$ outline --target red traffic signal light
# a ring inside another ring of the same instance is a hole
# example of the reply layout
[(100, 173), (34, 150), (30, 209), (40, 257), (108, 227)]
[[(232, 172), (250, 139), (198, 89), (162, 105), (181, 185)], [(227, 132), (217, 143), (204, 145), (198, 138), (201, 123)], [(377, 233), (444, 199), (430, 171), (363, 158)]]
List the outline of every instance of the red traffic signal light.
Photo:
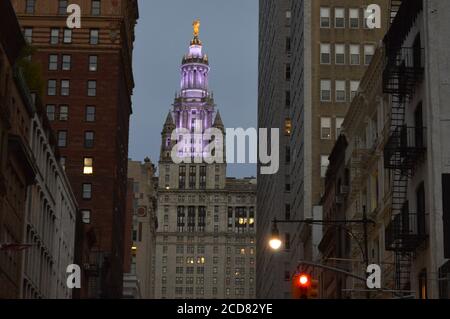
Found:
[(319, 297), (319, 284), (318, 280), (312, 279), (310, 275), (305, 273), (302, 273), (294, 275), (292, 283), (292, 295), (293, 299), (315, 299)]
[(300, 274), (298, 277), (298, 284), (302, 287), (306, 288), (310, 286), (311, 280), (310, 281), (310, 276), (306, 274)]

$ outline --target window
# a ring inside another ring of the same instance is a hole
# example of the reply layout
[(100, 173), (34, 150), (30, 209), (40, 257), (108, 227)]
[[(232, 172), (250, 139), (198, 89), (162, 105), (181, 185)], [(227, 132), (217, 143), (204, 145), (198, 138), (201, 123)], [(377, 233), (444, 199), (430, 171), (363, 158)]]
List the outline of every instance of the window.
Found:
[(190, 166), (189, 169), (189, 187), (190, 189), (194, 189), (196, 185), (196, 166)]
[(95, 80), (91, 80), (89, 81), (88, 82), (88, 96), (91, 97), (95, 97), (96, 95), (97, 86), (97, 82)]
[(426, 222), (425, 218), (426, 214), (426, 204), (425, 187), (423, 181), (419, 186), (416, 191), (416, 200), (417, 222), (417, 229), (418, 235), (422, 236), (426, 234)]
[(58, 14), (63, 15), (67, 14), (67, 10), (68, 2), (67, 0), (59, 0), (58, 3)]
[[(184, 232), (185, 222), (185, 208), (186, 207), (181, 206), (177, 207), (177, 231), (180, 232)], [(188, 249), (189, 250), (189, 246)], [(187, 252), (189, 253), (189, 251)]]
[(83, 210), (81, 211), (82, 223), (85, 224), (90, 224), (91, 222), (91, 211), (89, 210)]
[(290, 63), (288, 63), (286, 64), (285, 73), (285, 77), (286, 81), (290, 81), (291, 77), (291, 67)]
[(291, 11), (289, 10), (288, 9), (285, 13), (286, 18), (289, 19), (291, 18)]
[(336, 44), (335, 47), (335, 63), (338, 64), (345, 64), (345, 45), (343, 44)]
[(321, 44), (320, 47), (320, 58), (321, 64), (330, 64), (330, 44)]
[(69, 29), (67, 28), (65, 29), (64, 30), (63, 43), (68, 44), (72, 43), (72, 29)]
[(285, 136), (290, 136), (292, 131), (292, 123), (291, 119), (285, 119), (285, 128), (284, 130)]
[(67, 147), (67, 131), (58, 131), (58, 147), (65, 148), (63, 147)]
[(359, 65), (360, 63), (360, 45), (355, 44), (351, 44), (353, 45), (350, 45), (350, 64), (353, 65)]
[(66, 105), (61, 105), (59, 108), (59, 120), (62, 121), (67, 121), (69, 116), (69, 107)]
[(47, 94), (50, 96), (56, 96), (56, 80), (48, 80)]
[(291, 214), (290, 211), (291, 213), (291, 208), (290, 204), (285, 204), (285, 219), (289, 221), (290, 219)]
[(336, 138), (338, 138), (340, 136), (341, 132), (342, 125), (344, 121), (344, 118), (342, 118), (338, 117), (337, 119), (336, 117)]
[(55, 105), (47, 105), (46, 108), (47, 117), (49, 121), (54, 121), (55, 119), (55, 109), (56, 109)]
[(324, 178), (326, 177), (326, 175), (329, 163), (329, 155), (321, 155), (321, 177)]
[(90, 32), (90, 37), (89, 42), (91, 45), (95, 45), (99, 44), (99, 30), (97, 29), (91, 29)]
[(350, 81), (350, 87), (351, 99), (352, 99), (356, 96), (360, 83), (360, 81)]
[(87, 200), (92, 198), (92, 184), (88, 183), (84, 183), (82, 186), (82, 195), (83, 199)]
[(345, 85), (346, 87), (346, 82), (341, 80), (336, 80), (335, 84), (336, 86), (336, 102), (345, 102), (346, 100), (346, 90)]
[(57, 70), (58, 68), (58, 55), (51, 54), (50, 56), (49, 54), (49, 61), (48, 70), (53, 71)]
[(92, 175), (93, 173), (93, 158), (89, 157), (85, 157), (84, 159), (84, 163), (83, 174), (86, 175)]
[(344, 8), (335, 8), (335, 28), (344, 28), (345, 26), (345, 12)]
[(98, 68), (98, 57), (96, 55), (93, 55), (89, 56), (89, 71), (94, 72), (96, 72)]
[(61, 93), (60, 91), (61, 96), (69, 96), (70, 92), (70, 81), (68, 80), (61, 80)]
[(59, 42), (59, 29), (55, 28), (52, 28), (51, 30), (50, 43), (53, 44), (58, 44)]
[(352, 8), (350, 9), (349, 10), (349, 24), (350, 28), (359, 28), (359, 9), (357, 8)]
[(62, 58), (62, 70), (67, 71), (71, 70), (71, 55), (63, 55)]
[(86, 122), (95, 122), (96, 107), (94, 106), (86, 106), (85, 118)]
[(286, 37), (286, 51), (288, 54), (291, 53), (291, 39), (290, 37)]
[(179, 189), (184, 189), (186, 184), (186, 167), (184, 166), (180, 166), (179, 169)]
[(374, 53), (375, 49), (374, 45), (364, 45), (364, 61), (365, 65), (369, 65), (371, 63)]
[(92, 0), (91, 5), (91, 14), (94, 16), (99, 16), (101, 13), (101, 1), (99, 0)]
[(329, 80), (321, 80), (321, 95), (320, 97), (321, 101), (326, 101), (324, 102), (331, 101), (331, 81)]
[(291, 159), (291, 152), (290, 147), (288, 144), (285, 148), (285, 161), (286, 163), (290, 163)]
[(330, 8), (325, 7), (321, 7), (320, 10), (320, 24), (321, 28), (330, 28)]
[(86, 133), (85, 131), (84, 142), (84, 147), (87, 148), (93, 148), (94, 146), (94, 139), (95, 133), (91, 131), (87, 131)]
[(320, 119), (321, 123), (321, 139), (331, 139), (331, 118), (329, 117), (323, 117)]
[(206, 189), (206, 166), (201, 166), (200, 169), (200, 189)]
[(29, 44), (33, 43), (32, 42), (33, 29), (31, 28), (24, 28), (24, 37), (27, 43)]
[(285, 92), (285, 107), (289, 108), (291, 103), (291, 93), (289, 90)]
[(25, 12), (28, 14), (34, 14), (35, 12), (35, 0), (26, 0), (26, 8)]

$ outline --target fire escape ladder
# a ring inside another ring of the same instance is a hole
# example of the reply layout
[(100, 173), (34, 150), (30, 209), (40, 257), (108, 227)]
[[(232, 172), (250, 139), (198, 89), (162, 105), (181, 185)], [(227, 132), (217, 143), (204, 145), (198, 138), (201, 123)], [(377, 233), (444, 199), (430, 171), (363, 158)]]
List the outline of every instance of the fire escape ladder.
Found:
[(400, 297), (407, 295), (409, 295), (409, 291), (411, 290), (411, 279), (410, 281), (411, 273), (411, 267), (414, 256), (414, 252), (395, 251), (395, 284), (396, 290), (401, 290), (406, 292), (399, 292), (396, 294)]

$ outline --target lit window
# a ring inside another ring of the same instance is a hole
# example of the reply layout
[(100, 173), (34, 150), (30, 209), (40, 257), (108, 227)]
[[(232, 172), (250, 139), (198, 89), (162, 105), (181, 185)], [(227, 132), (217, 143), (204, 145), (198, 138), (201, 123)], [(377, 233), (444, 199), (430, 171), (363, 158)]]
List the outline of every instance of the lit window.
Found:
[(71, 70), (71, 55), (63, 55), (62, 58), (62, 70), (67, 71)]
[(356, 95), (359, 88), (360, 82), (361, 81), (350, 81), (350, 85), (351, 99), (353, 99)]
[(92, 184), (88, 184), (86, 183), (82, 185), (82, 193), (83, 199), (91, 199), (92, 197)]
[(93, 158), (87, 157), (84, 158), (84, 163), (83, 174), (88, 175), (92, 175), (93, 173)]
[(68, 80), (61, 80), (61, 93), (60, 91), (61, 96), (69, 96), (70, 92), (70, 81)]
[(321, 64), (330, 64), (330, 44), (321, 44), (320, 47), (320, 58)]
[(344, 28), (345, 26), (345, 10), (342, 8), (335, 8), (335, 28)]
[(335, 63), (338, 64), (345, 64), (345, 45), (343, 44), (336, 44), (335, 47)]
[(287, 10), (285, 14), (286, 18), (289, 19), (291, 18), (291, 11), (289, 10)]
[(371, 63), (375, 50), (375, 46), (373, 45), (364, 45), (364, 61), (365, 65), (369, 65)]
[(90, 32), (90, 37), (89, 42), (91, 45), (95, 45), (99, 44), (99, 30), (97, 29), (91, 29)]
[(91, 5), (91, 14), (94, 16), (99, 16), (101, 13), (101, 1), (99, 0), (92, 0)]
[(57, 84), (56, 80), (48, 80), (48, 84), (47, 93), (49, 96), (56, 96), (56, 82)]
[(81, 212), (81, 216), (83, 224), (90, 224), (91, 222), (91, 211), (89, 210), (82, 210)]
[(336, 80), (335, 84), (336, 86), (336, 102), (345, 102), (346, 100), (346, 82), (341, 80)]
[(321, 139), (331, 139), (331, 118), (327, 117), (323, 117), (319, 120), (321, 120)]
[(320, 95), (321, 101), (326, 101), (324, 102), (331, 101), (331, 81), (329, 80), (321, 80), (321, 93)]
[(349, 10), (349, 20), (350, 28), (359, 28), (359, 9), (357, 8), (352, 8), (350, 9)]
[(53, 44), (58, 44), (59, 42), (59, 29), (55, 28), (51, 29), (50, 43)]
[(341, 132), (342, 125), (344, 121), (344, 118), (336, 118), (336, 138), (338, 138), (340, 136)]
[(69, 107), (66, 105), (61, 105), (59, 108), (59, 120), (62, 121), (67, 121), (69, 116)]
[(46, 108), (47, 117), (49, 121), (51, 121), (55, 120), (55, 105), (47, 105)]
[(63, 41), (64, 43), (68, 44), (72, 43), (72, 29), (70, 29), (66, 28), (65, 30), (64, 28), (64, 32)]
[(329, 156), (327, 155), (321, 155), (321, 177), (324, 178), (326, 177), (326, 173), (329, 165)]
[(88, 96), (90, 97), (94, 97), (96, 96), (97, 82), (95, 80), (92, 80), (88, 81)]
[(360, 45), (354, 44), (355, 45), (350, 45), (350, 64), (353, 65), (359, 65), (360, 63)]
[(284, 128), (285, 134), (286, 136), (290, 136), (292, 131), (292, 123), (291, 119), (285, 119), (285, 130)]
[(50, 56), (49, 54), (49, 63), (48, 70), (53, 71), (57, 70), (58, 68), (58, 55), (51, 54)]
[(320, 10), (320, 24), (321, 28), (329, 28), (330, 26), (330, 8), (325, 7), (321, 7)]
[(89, 56), (89, 71), (93, 72), (97, 71), (98, 65), (98, 57), (96, 55), (93, 55)]

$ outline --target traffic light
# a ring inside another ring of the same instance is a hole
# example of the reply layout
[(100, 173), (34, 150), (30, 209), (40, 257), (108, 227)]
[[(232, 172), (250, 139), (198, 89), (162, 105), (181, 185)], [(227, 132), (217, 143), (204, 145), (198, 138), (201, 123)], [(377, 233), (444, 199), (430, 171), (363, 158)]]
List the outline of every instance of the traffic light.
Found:
[(293, 299), (315, 299), (319, 297), (319, 281), (311, 278), (309, 274), (304, 273), (300, 273), (294, 275), (292, 283), (292, 295)]
[(295, 274), (293, 278), (292, 285), (292, 293), (293, 299), (308, 299), (310, 284), (311, 286), (311, 279), (309, 275), (304, 273), (299, 273), (301, 274)]

